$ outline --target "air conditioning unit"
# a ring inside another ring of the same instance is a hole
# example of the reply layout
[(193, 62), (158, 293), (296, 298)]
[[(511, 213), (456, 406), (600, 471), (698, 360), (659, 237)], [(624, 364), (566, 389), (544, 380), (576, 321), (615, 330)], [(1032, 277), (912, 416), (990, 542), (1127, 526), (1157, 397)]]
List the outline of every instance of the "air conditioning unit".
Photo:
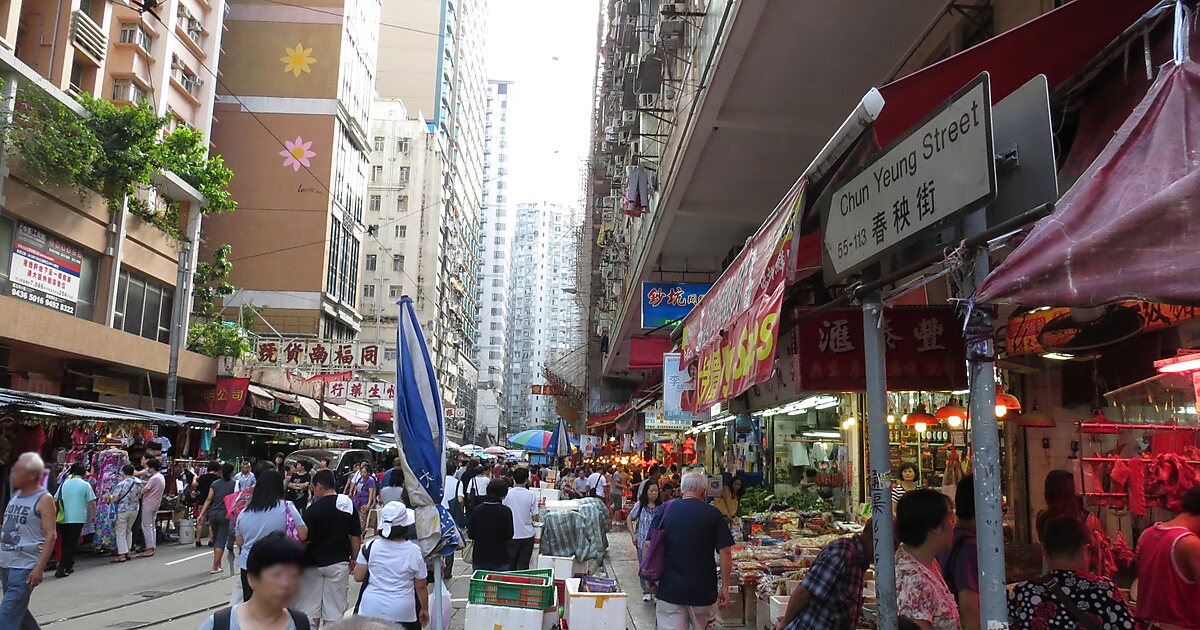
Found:
[(690, 11), (690, 8), (687, 2), (669, 2), (661, 4), (661, 13), (665, 16), (672, 16), (682, 13), (686, 13)]
[(679, 50), (684, 45), (684, 38), (686, 31), (686, 23), (681, 19), (664, 19), (658, 26), (658, 37), (664, 50)]
[(636, 111), (622, 111), (622, 124), (631, 124), (636, 123), (638, 114)]

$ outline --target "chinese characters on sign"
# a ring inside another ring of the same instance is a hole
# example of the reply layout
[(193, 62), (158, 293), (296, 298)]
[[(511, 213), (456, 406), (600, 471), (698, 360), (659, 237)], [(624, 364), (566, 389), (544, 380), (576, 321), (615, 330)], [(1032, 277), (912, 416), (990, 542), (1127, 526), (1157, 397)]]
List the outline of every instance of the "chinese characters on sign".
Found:
[(1006, 328), (1006, 349), (1009, 356), (1055, 352), (1066, 353), (1086, 351), (1125, 339), (1139, 333), (1177, 326), (1200, 316), (1200, 308), (1189, 306), (1176, 306), (1140, 301), (1128, 301), (1106, 306), (1098, 317), (1085, 321), (1073, 320), (1070, 308), (1055, 308), (1032, 311), (1012, 316)]
[[(951, 307), (928, 306), (886, 309), (883, 323), (888, 389), (895, 391), (964, 389), (966, 385), (965, 356), (960, 325)], [(861, 310), (833, 311), (798, 324), (796, 334), (798, 352), (794, 358), (798, 392), (825, 391), (840, 392), (865, 390), (865, 356), (863, 352), (863, 319)]]
[(642, 282), (642, 328), (652, 329), (675, 324), (682, 321), (692, 310), (712, 287), (711, 283), (676, 283)]
[(206, 387), (191, 388), (185, 391), (185, 406), (187, 410), (192, 411), (225, 415), (238, 415), (248, 398), (249, 378), (218, 377), (214, 386), (210, 388)]
[[(663, 398), (662, 419), (667, 423), (682, 423), (685, 428), (690, 428), (692, 421), (705, 421), (709, 419), (708, 411), (694, 413), (684, 408), (684, 397), (694, 398), (696, 390), (696, 382), (681, 365), (681, 355), (677, 353), (665, 353), (663, 357)], [(677, 428), (677, 424), (672, 424), (669, 428)]]
[(395, 400), (395, 387), (393, 383), (370, 381), (332, 381), (325, 384), (325, 397), (337, 399), (370, 400)]
[(29, 224), (19, 223), (14, 240), (9, 277), (9, 292), (11, 296), (71, 315), (75, 315), (81, 282), (82, 252), (73, 246), (50, 236)]
[(830, 197), (830, 206), (821, 213), (827, 278), (832, 283), (870, 264), (890, 248), (898, 246), (964, 209), (977, 208), (995, 197), (996, 183), (991, 124), (990, 83), (986, 72), (952, 98), (927, 122), (916, 128), (850, 179), (839, 184)]
[(382, 365), (383, 353), (381, 344), (346, 341), (328, 341), (316, 340), (259, 338), (255, 344), (254, 357), (254, 365), (294, 368), (377, 369)]
[(531, 386), (531, 394), (534, 395), (559, 396), (564, 395), (559, 390), (552, 385), (541, 385), (535, 384)]

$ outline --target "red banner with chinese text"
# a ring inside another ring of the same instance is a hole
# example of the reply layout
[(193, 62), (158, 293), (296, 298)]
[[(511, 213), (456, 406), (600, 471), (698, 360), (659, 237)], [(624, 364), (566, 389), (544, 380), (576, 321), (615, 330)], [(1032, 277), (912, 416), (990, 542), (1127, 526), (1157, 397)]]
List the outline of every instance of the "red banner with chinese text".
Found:
[[(921, 306), (885, 309), (884, 319), (885, 359), (888, 391), (934, 391), (966, 389), (967, 381), (962, 327), (950, 306)], [(862, 311), (857, 309), (833, 310), (797, 324), (796, 335), (797, 352), (794, 356), (797, 392), (841, 392), (866, 390), (865, 361)]]
[(191, 411), (224, 415), (238, 415), (247, 400), (250, 378), (218, 377), (213, 388), (192, 388), (188, 390), (190, 395), (185, 396), (185, 409)]
[(684, 409), (695, 412), (741, 394), (753, 385), (768, 379), (773, 369), (778, 335), (777, 326), (785, 290), (794, 272), (796, 250), (794, 234), (797, 216), (804, 209), (806, 182), (799, 182), (683, 322), (682, 362), (696, 378), (695, 397), (684, 397)]

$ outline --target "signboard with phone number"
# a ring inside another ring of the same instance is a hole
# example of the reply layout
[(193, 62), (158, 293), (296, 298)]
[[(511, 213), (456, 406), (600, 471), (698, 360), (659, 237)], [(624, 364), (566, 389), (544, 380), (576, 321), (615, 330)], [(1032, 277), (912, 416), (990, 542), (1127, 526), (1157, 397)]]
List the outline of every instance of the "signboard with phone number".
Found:
[(14, 241), (9, 278), (9, 292), (10, 296), (75, 316), (81, 281), (82, 252), (73, 246), (57, 239), (30, 225), (20, 223)]

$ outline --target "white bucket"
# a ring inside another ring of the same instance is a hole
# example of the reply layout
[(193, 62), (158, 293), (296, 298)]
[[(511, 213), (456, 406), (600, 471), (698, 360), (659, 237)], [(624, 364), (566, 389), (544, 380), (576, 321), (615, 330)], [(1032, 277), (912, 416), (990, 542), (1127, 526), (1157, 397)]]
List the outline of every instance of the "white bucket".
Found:
[(196, 531), (196, 523), (195, 519), (184, 519), (177, 522), (178, 540), (179, 544), (188, 545), (195, 543)]

